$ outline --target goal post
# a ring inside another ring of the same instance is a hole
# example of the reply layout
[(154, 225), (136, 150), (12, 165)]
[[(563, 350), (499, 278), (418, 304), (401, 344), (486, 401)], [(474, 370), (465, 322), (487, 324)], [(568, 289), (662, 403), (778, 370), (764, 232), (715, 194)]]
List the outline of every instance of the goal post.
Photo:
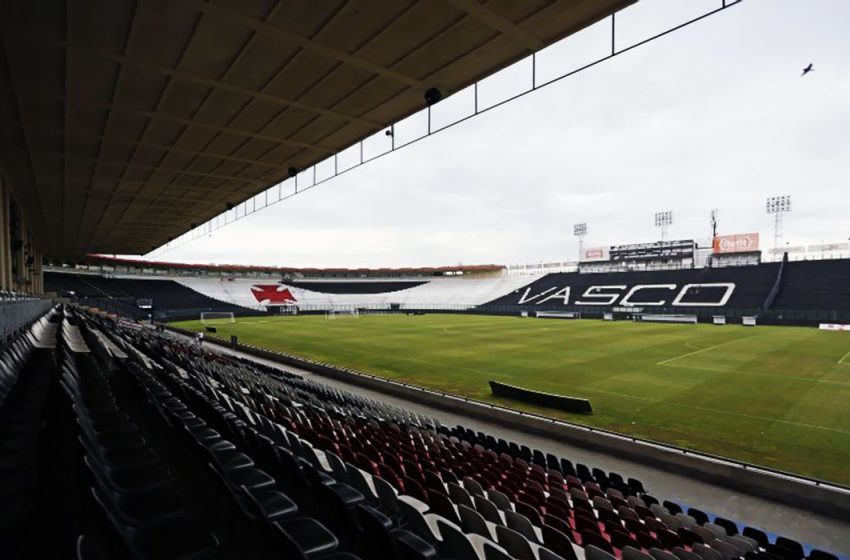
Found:
[(203, 325), (216, 325), (236, 323), (236, 318), (233, 312), (201, 312), (200, 316), (200, 320)]
[(329, 320), (342, 319), (355, 319), (359, 318), (359, 310), (355, 308), (351, 309), (329, 309), (325, 311), (325, 318)]

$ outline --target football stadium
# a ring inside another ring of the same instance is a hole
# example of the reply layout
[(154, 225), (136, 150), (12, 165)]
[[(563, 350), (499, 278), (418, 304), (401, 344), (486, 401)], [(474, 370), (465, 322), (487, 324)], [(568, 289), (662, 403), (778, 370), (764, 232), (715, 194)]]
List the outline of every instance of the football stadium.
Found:
[[(619, 560), (848, 560), (850, 550), (850, 247), (838, 199), (817, 189), (820, 170), (805, 193), (822, 203), (801, 213), (813, 232), (806, 241), (784, 240), (783, 223), (799, 202), (763, 184), (734, 187), (755, 192), (770, 233), (718, 228), (718, 209), (710, 210), (710, 227), (674, 224), (673, 210), (654, 212), (659, 241), (627, 228), (647, 217), (617, 209), (619, 239), (585, 245), (593, 196), (557, 212), (571, 227), (557, 243), (578, 242), (578, 255), (535, 261), (522, 264), (463, 264), (469, 253), (458, 230), (406, 228), (390, 197), (331, 190), (341, 181), (356, 192), (359, 174), (404, 157), (401, 174), (449, 178), (432, 146), (472, 144), (463, 132), (482, 120), (505, 124), (519, 144), (536, 142), (546, 126), (505, 116), (512, 106), (534, 103), (542, 114), (559, 111), (545, 95), (598, 66), (649, 64), (640, 53), (710, 24), (732, 36), (735, 18), (768, 18), (766, 2), (662, 0), (408, 0), (399, 2), (234, 0), (6, 0), (0, 6), (3, 140), (0, 144), (0, 559)], [(326, 183), (297, 214), (310, 223), (319, 265), (276, 264), (296, 242), (297, 221), (276, 218), (260, 230), (285, 232), (254, 260), (247, 225)], [(335, 223), (334, 205), (369, 223), (370, 210), (382, 214), (413, 259), (432, 258), (426, 239), (442, 238), (437, 262), (411, 266), (377, 237), (356, 252), (327, 245), (328, 240), (364, 245), (354, 221)], [(474, 238), (472, 257), (517, 254), (497, 230), (547, 243), (504, 222)], [(549, 72), (546, 61), (568, 59), (556, 49), (591, 36), (602, 41), (597, 57)], [(461, 213), (486, 213), (459, 195), (428, 192), (428, 198), (451, 197)], [(829, 158), (798, 145), (802, 160), (824, 162)], [(496, 78), (506, 90), (497, 102), (485, 93)], [(808, 64), (792, 78), (809, 81), (817, 63)], [(652, 23), (641, 37), (628, 30), (634, 21)], [(654, 110), (636, 94), (633, 112)], [(665, 206), (661, 190), (639, 195)], [(679, 166), (673, 155), (647, 165)]]

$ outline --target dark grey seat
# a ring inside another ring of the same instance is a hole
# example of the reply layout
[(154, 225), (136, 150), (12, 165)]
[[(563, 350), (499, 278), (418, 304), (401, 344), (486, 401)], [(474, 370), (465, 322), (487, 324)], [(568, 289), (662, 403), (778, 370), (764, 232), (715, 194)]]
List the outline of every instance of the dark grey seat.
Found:
[(478, 555), (471, 541), (467, 538), (465, 534), (454, 525), (441, 519), (437, 519), (437, 524), (442, 540), (439, 546), (441, 555), (444, 555), (455, 560), (480, 560)]
[(483, 516), (477, 511), (460, 503), (457, 508), (461, 522), (461, 526), (466, 533), (473, 534), (477, 534), (489, 539), (494, 538), (491, 533)]
[(511, 529), (521, 534), (530, 541), (540, 544), (539, 539), (532, 523), (526, 516), (512, 511), (506, 511), (505, 514), (506, 526)]
[(586, 560), (616, 560), (616, 556), (613, 555), (593, 545), (588, 545), (590, 546), (585, 547), (585, 556)]
[(497, 507), (487, 499), (482, 496), (473, 494), (473, 499), (475, 508), (486, 520), (499, 525), (504, 525), (504, 523)]
[(509, 528), (497, 525), (496, 529), (497, 543), (501, 546), (512, 556), (518, 560), (537, 560), (531, 545), (526, 537), (520, 533)]

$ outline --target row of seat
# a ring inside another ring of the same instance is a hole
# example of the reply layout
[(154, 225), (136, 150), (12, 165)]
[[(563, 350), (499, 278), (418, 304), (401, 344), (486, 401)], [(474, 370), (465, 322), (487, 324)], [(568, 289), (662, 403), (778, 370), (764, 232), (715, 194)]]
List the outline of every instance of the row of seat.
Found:
[[(674, 502), (660, 502), (647, 493), (639, 481), (572, 463), (459, 427), (448, 429), (429, 419), (406, 416), (381, 405), (292, 376), (272, 375), (247, 363), (213, 355), (148, 332), (123, 333), (150, 354), (166, 357), (174, 366), (174, 375), (182, 376), (206, 397), (233, 406), (233, 414), (246, 413), (245, 424), (265, 428), (267, 437), (284, 429), (321, 455), (323, 466), (339, 478), (351, 475), (351, 467), (365, 474), (369, 489), (383, 487), (384, 481), (409, 502), (459, 529), (471, 543), (470, 535), (477, 535), (505, 550), (532, 550), (536, 559), (541, 553), (533, 545), (557, 549), (563, 558), (588, 549), (618, 556), (652, 555), (658, 558), (671, 553), (680, 559), (727, 560), (740, 557), (797, 560), (805, 554), (801, 546), (787, 538), (768, 543), (764, 534), (746, 527), (742, 536), (736, 523), (724, 519), (711, 520), (699, 510), (677, 511)], [(435, 522), (428, 524), (438, 550), (447, 546)], [(372, 489), (373, 498), (386, 510), (391, 505)], [(511, 530), (526, 539), (528, 546), (515, 545)], [(417, 521), (408, 517), (405, 521), (415, 528)], [(483, 543), (476, 551), (484, 555)]]
[(29, 294), (12, 290), (0, 290), (0, 302), (15, 301), (23, 301), (37, 299), (39, 297)]
[(135, 558), (166, 559), (197, 559), (214, 557), (218, 546), (218, 539), (203, 522), (189, 511), (169, 468), (114, 399), (109, 381), (92, 355), (84, 350), (79, 340), (74, 345), (79, 351), (64, 349), (61, 384), (73, 404), (79, 430), (78, 439), (84, 450), (84, 462), (94, 483), (90, 494)]
[(283, 485), (241, 450), (245, 445), (238, 447), (231, 439), (241, 440), (243, 431), (239, 423), (226, 423), (235, 419), (219, 406), (213, 408), (219, 415), (219, 427), (226, 426), (229, 439), (225, 438), (223, 433), (214, 429), (201, 417), (190, 410), (185, 403), (151, 373), (133, 363), (130, 369), (144, 391), (149, 401), (169, 424), (185, 433), (186, 437), (205, 457), (211, 470), (219, 481), (222, 488), (245, 518), (259, 527), (260, 531), (284, 557), (293, 559), (320, 558), (331, 560), (357, 560), (355, 555), (339, 550), (340, 540), (316, 519), (304, 515), (299, 505), (280, 489)]
[(25, 545), (28, 528), (37, 513), (38, 496), (40, 476), (38, 464), (50, 384), (54, 369), (51, 346), (55, 337), (58, 318), (52, 314), (38, 320), (34, 326), (12, 342), (0, 355), (0, 557), (16, 557)]
[[(255, 453), (255, 457), (271, 470), (282, 473), (280, 480), (294, 496), (302, 501), (311, 500), (318, 505), (318, 510), (324, 511), (328, 523), (341, 540), (349, 545), (356, 542), (365, 543), (355, 547), (369, 558), (454, 558), (453, 552), (442, 545), (440, 551), (411, 532), (399, 527), (401, 517), (383, 509), (373, 490), (366, 482), (366, 475), (350, 464), (345, 475), (347, 482), (351, 473), (358, 473), (360, 483), (357, 488), (335, 481), (333, 469), (323, 469), (315, 450), (306, 442), (251, 413), (225, 397), (220, 405), (214, 402), (216, 397), (198, 390), (196, 398), (206, 403), (209, 410), (219, 409), (219, 416), (227, 418), (252, 440), (248, 445)], [(494, 546), (494, 550), (506, 554), (500, 547)], [(200, 385), (209, 390), (210, 386)]]

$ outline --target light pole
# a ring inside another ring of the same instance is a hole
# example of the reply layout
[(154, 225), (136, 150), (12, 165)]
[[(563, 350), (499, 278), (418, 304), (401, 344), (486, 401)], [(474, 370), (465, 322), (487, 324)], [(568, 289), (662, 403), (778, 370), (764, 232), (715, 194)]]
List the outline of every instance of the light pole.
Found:
[(672, 211), (668, 211), (658, 212), (655, 213), (655, 226), (660, 227), (661, 231), (661, 240), (665, 242), (667, 235), (667, 230), (669, 226), (673, 224), (673, 215)]
[(578, 237), (579, 245), (579, 256), (578, 261), (581, 262), (583, 247), (584, 238), (587, 234), (587, 224), (585, 223), (574, 224), (574, 236)]
[(791, 195), (782, 195), (780, 196), (771, 196), (766, 199), (766, 213), (770, 215), (774, 215), (774, 252), (778, 254), (778, 250), (781, 246), (781, 242), (783, 233), (783, 216), (792, 210)]

